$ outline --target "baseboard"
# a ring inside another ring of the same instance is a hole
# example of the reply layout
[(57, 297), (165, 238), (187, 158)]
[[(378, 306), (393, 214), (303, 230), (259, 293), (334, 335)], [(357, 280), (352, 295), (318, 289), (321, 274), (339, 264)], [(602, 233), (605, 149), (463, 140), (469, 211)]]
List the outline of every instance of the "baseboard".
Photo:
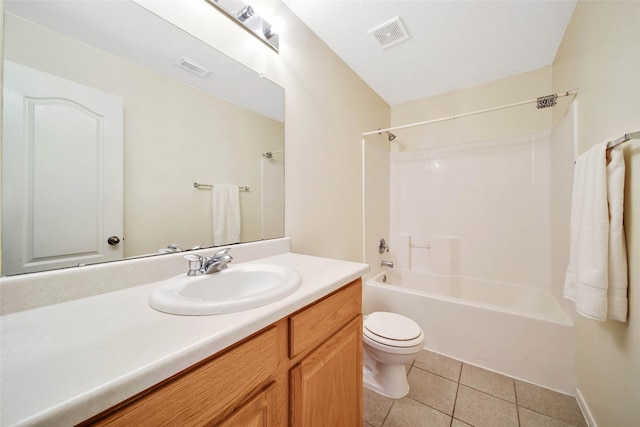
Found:
[(589, 427), (598, 427), (598, 426), (592, 414), (591, 413), (585, 400), (579, 389), (576, 387), (574, 391), (576, 400), (584, 417), (586, 422)]

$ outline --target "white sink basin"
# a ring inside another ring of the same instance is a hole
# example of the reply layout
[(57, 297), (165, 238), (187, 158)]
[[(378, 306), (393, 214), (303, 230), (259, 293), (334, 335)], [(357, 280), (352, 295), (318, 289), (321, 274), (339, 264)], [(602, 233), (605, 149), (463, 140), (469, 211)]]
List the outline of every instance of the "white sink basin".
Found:
[(248, 263), (244, 264), (231, 265), (220, 272), (196, 276), (179, 275), (158, 283), (151, 293), (148, 303), (154, 309), (167, 313), (182, 315), (207, 315), (231, 313), (260, 307), (277, 301), (293, 293), (300, 287), (302, 280), (297, 271), (287, 267), (269, 264)]

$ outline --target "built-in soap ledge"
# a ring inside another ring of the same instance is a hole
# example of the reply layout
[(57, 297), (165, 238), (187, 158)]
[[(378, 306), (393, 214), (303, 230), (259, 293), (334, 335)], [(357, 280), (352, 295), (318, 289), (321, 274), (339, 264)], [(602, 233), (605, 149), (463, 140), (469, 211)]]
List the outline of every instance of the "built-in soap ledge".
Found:
[[(165, 279), (186, 271), (186, 262), (183, 258), (184, 253), (175, 253), (129, 259), (113, 262), (0, 278), (0, 292), (2, 296), (0, 303), (0, 315), (13, 313), (123, 289)], [(283, 253), (290, 252), (290, 238), (275, 239), (241, 244), (231, 245), (235, 263), (246, 262)], [(196, 251), (189, 251), (190, 254), (212, 254), (216, 249), (203, 249)]]

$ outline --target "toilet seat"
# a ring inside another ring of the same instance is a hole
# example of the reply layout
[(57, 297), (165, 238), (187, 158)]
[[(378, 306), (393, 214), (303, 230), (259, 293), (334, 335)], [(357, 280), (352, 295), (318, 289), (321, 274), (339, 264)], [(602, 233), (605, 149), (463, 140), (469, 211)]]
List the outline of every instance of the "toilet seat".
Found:
[(365, 318), (363, 326), (363, 333), (365, 337), (380, 344), (395, 347), (410, 347), (421, 346), (424, 340), (424, 335), (422, 330), (418, 324), (412, 320), (399, 314), (386, 312), (374, 312)]

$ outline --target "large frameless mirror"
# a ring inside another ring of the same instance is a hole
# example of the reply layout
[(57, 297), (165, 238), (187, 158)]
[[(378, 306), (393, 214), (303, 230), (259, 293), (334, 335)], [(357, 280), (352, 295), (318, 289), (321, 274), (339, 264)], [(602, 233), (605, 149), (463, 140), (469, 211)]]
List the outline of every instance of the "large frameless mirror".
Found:
[(4, 49), (2, 203), (2, 274), (6, 276), (147, 255), (280, 237), (284, 234), (284, 89), (136, 4), (128, 1), (61, 1), (5, 0)]

